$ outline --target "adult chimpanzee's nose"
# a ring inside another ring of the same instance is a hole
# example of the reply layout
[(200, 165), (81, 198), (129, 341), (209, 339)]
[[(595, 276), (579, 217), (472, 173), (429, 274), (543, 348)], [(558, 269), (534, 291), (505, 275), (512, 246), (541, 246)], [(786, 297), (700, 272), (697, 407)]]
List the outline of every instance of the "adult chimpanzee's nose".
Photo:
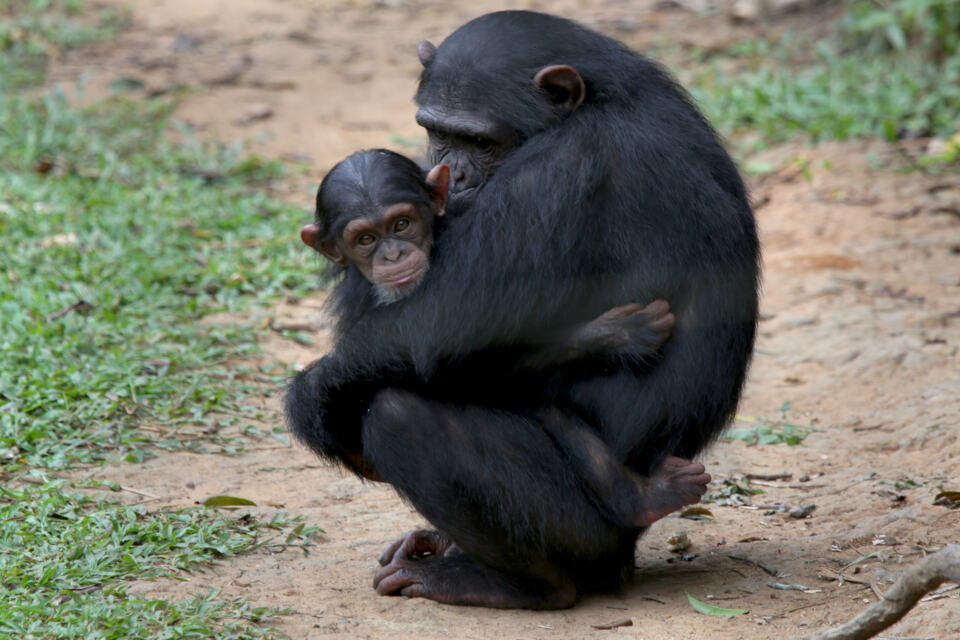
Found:
[(453, 176), (453, 182), (455, 188), (463, 188), (465, 185), (466, 177), (466, 173), (464, 169), (458, 167), (454, 169)]

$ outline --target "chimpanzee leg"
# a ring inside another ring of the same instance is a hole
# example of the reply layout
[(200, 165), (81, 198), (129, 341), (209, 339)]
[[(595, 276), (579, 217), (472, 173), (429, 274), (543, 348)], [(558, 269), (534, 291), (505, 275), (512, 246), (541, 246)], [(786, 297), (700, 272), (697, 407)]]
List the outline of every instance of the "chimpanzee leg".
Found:
[(573, 605), (579, 588), (613, 587), (632, 569), (634, 545), (639, 529), (616, 526), (604, 518), (552, 439), (534, 418), (476, 407), (463, 407), (430, 401), (402, 391), (380, 391), (363, 423), (363, 458), (442, 533), (416, 532), (388, 549), (374, 583), (379, 593), (427, 597), (444, 603), (507, 608), (560, 608)]
[(601, 511), (614, 523), (626, 527), (645, 527), (684, 506), (697, 503), (705, 493), (711, 478), (702, 464), (672, 456), (668, 457), (646, 477), (632, 471), (616, 458), (610, 448), (590, 427), (574, 417), (548, 407), (541, 424), (563, 452), (568, 462), (591, 493)]

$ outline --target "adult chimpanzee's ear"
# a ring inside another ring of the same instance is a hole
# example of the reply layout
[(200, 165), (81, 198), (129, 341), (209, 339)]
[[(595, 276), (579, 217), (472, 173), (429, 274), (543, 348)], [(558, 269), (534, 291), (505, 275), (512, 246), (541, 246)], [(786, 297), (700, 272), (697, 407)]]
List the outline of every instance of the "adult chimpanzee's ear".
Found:
[(436, 51), (435, 45), (425, 39), (419, 43), (417, 50), (419, 59), (422, 65), (426, 67), (433, 57)]
[(585, 95), (585, 85), (579, 73), (572, 67), (565, 65), (553, 65), (542, 68), (534, 77), (534, 84), (548, 93), (552, 101), (556, 104), (565, 106), (568, 111), (573, 111), (583, 102)]
[(301, 228), (301, 238), (304, 243), (322, 254), (336, 264), (343, 266), (347, 266), (347, 260), (334, 242), (323, 239), (324, 234), (319, 225), (312, 223), (306, 225)]
[(440, 164), (431, 169), (426, 178), (427, 185), (431, 187), (432, 191), (431, 197), (436, 207), (436, 216), (443, 216), (445, 213), (445, 207), (447, 202), (450, 176), (450, 168), (446, 165)]

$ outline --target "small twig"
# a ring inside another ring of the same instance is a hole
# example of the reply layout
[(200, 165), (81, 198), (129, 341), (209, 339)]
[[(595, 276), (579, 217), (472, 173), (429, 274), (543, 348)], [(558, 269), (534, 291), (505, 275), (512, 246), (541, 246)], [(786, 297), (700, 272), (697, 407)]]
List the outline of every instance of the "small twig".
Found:
[(799, 584), (790, 584), (774, 582), (767, 582), (767, 586), (774, 589), (783, 590), (791, 590), (800, 591), (807, 594), (813, 594), (822, 592), (822, 589), (815, 589)]
[(809, 608), (823, 605), (828, 603), (834, 600), (834, 598), (828, 598), (815, 602), (809, 603), (792, 608), (784, 612), (784, 614), (787, 614)]
[(322, 324), (307, 322), (291, 322), (271, 321), (269, 327), (272, 330), (276, 332), (292, 331), (299, 332), (317, 332), (323, 328)]
[(120, 486), (121, 490), (137, 495), (141, 497), (152, 499), (159, 499), (158, 496), (153, 495), (148, 493), (139, 491), (128, 487)]
[(881, 600), (869, 607), (856, 618), (837, 628), (815, 634), (810, 640), (865, 640), (874, 636), (899, 620), (916, 605), (922, 597), (939, 586), (944, 581), (960, 582), (960, 545), (948, 544), (944, 549), (923, 559), (904, 573), (888, 591), (881, 596)]
[(748, 563), (759, 568), (772, 577), (778, 577), (779, 575), (778, 571), (773, 570), (754, 560), (746, 557), (735, 554), (729, 554), (728, 557), (732, 559)]
[(295, 615), (311, 617), (318, 619), (324, 619), (322, 615), (318, 614), (314, 614), (312, 613), (292, 610), (287, 613), (290, 615)]
[(633, 625), (632, 619), (626, 618), (620, 620), (598, 625), (590, 625), (594, 628), (600, 630), (607, 630), (614, 629), (620, 627), (627, 627)]
[(781, 472), (783, 473), (769, 474), (760, 474), (748, 473), (745, 477), (749, 480), (761, 480), (765, 481), (784, 480), (788, 480), (792, 479), (792, 473), (788, 472)]
[(78, 312), (83, 313), (91, 310), (95, 307), (85, 300), (82, 299), (61, 310), (51, 314), (47, 317), (47, 321), (52, 321), (63, 317), (72, 312)]
[(938, 589), (934, 591), (929, 595), (921, 599), (920, 602), (926, 602), (945, 597), (947, 597), (945, 594), (949, 592), (960, 588), (960, 584), (949, 585), (949, 586)]
[(138, 425), (137, 429), (141, 431), (145, 431), (157, 433), (165, 435), (171, 433), (171, 430), (162, 427), (151, 425)]
[(841, 586), (846, 582), (858, 584), (866, 586), (870, 586), (872, 584), (868, 581), (849, 577), (840, 572), (838, 572), (828, 568), (821, 568), (818, 572), (818, 576), (824, 579), (834, 580), (838, 581), (839, 585)]
[(127, 506), (138, 506), (161, 500), (163, 498), (153, 498), (149, 499), (146, 499), (137, 501)]
[[(841, 568), (841, 572), (846, 569), (858, 564), (871, 560), (878, 559), (882, 561), (883, 559), (881, 554), (875, 551), (874, 553), (862, 555), (856, 559), (846, 564)], [(862, 553), (861, 551), (857, 550), (858, 552)]]

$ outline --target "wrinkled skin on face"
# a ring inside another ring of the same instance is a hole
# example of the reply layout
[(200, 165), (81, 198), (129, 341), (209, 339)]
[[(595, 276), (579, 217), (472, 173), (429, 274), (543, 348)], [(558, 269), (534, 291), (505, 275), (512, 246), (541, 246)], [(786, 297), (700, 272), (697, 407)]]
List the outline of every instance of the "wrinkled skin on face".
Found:
[[(461, 102), (453, 102), (444, 92), (437, 95), (422, 93), (417, 96), (420, 106), (416, 116), (417, 123), (426, 129), (428, 136), (428, 154), (432, 163), (450, 166), (450, 190), (451, 206), (460, 210), (472, 203), (476, 191), (504, 161), (533, 131), (511, 126), (497, 114), (496, 109), (483, 109)], [(572, 67), (565, 65), (547, 65), (525, 81), (543, 112), (539, 118), (541, 126), (574, 112), (582, 103), (585, 96), (585, 85), (578, 72)], [(434, 59), (436, 47), (425, 40), (418, 46), (418, 55), (425, 68), (429, 68)]]
[(469, 204), (475, 189), (481, 185), (495, 168), (500, 165), (509, 153), (518, 146), (518, 135), (507, 127), (467, 114), (453, 114), (437, 107), (422, 107), (417, 114), (417, 122), (427, 130), (429, 147), (428, 154), (432, 163), (448, 165), (451, 170), (450, 192), (452, 201), (459, 207)]

